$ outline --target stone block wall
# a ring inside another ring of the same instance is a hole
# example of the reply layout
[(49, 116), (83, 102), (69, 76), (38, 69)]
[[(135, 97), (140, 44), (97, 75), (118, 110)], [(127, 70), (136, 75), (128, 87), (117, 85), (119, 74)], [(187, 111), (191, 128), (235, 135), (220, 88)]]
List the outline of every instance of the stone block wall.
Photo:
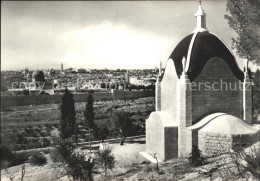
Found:
[(224, 112), (235, 116), (239, 118), (243, 119), (243, 83), (235, 77), (230, 69), (224, 60), (218, 57), (215, 57), (210, 60), (207, 63), (198, 77), (191, 83), (192, 97), (192, 124), (194, 124), (207, 115), (217, 112)]
[(259, 141), (259, 133), (252, 135), (228, 135), (212, 133), (200, 132), (199, 130), (198, 139), (198, 146), (200, 150), (201, 150), (203, 155), (209, 156), (218, 154), (226, 152), (231, 150), (240, 150), (244, 148), (248, 147)]
[(199, 130), (198, 139), (198, 146), (200, 150), (201, 150), (203, 155), (209, 156), (219, 154), (228, 151), (232, 148), (232, 136), (230, 135), (225, 135), (209, 133), (201, 132)]

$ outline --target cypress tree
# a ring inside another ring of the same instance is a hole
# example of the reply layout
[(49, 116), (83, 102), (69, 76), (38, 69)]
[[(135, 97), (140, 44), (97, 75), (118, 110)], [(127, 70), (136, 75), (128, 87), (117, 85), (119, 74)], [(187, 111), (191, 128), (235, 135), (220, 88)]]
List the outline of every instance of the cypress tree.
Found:
[(71, 93), (66, 87), (65, 92), (62, 98), (61, 111), (61, 118), (60, 122), (61, 126), (61, 130), (60, 135), (62, 139), (70, 138), (74, 133), (76, 121), (75, 115), (76, 116), (74, 101), (72, 93)]
[(93, 93), (95, 92), (91, 90), (89, 93), (88, 97), (87, 98), (86, 108), (84, 113), (85, 119), (85, 124), (87, 128), (88, 126), (89, 138), (89, 147), (91, 153), (91, 129), (95, 131), (96, 129), (96, 124), (95, 126), (94, 121), (93, 104), (93, 100), (92, 93)]

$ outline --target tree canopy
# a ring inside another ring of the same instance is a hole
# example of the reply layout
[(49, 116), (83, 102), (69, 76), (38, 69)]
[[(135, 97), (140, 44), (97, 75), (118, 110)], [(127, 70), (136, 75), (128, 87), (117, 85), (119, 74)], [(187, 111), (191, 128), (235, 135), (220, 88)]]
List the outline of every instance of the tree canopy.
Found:
[(232, 49), (236, 49), (236, 53), (242, 58), (248, 59), (248, 60), (257, 65), (260, 65), (260, 8), (260, 0), (228, 0), (226, 7), (226, 11), (228, 12), (228, 15), (224, 15), (228, 22), (231, 28), (236, 32), (238, 36), (236, 38), (232, 38)]

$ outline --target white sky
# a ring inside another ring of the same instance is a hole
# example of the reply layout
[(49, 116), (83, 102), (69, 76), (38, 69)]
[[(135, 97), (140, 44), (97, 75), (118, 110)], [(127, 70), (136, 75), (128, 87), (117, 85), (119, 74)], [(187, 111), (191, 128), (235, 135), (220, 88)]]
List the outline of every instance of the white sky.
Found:
[[(52, 68), (59, 69), (61, 61), (64, 65), (64, 68), (106, 68), (110, 69), (123, 68), (129, 69), (136, 68), (152, 68), (157, 67), (161, 59), (164, 64), (179, 41), (192, 32), (196, 25), (196, 20), (194, 16), (198, 6), (198, 1), (88, 1), (1, 1), (1, 70), (20, 70), (26, 67), (30, 69), (43, 69)], [(203, 10), (207, 13), (207, 26), (208, 30), (216, 34), (231, 48), (231, 38), (235, 37), (235, 33), (230, 29), (227, 22), (224, 18), (224, 14), (226, 14), (226, 1), (202, 1)], [(239, 65), (242, 69), (243, 61), (236, 56)]]

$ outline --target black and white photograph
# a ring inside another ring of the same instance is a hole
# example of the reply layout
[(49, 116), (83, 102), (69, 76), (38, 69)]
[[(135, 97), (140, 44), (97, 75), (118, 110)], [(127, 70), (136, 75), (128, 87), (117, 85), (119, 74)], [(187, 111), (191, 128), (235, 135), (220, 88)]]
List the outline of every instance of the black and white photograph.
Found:
[(1, 5), (1, 138), (0, 146), (1, 160), (1, 181), (165, 181), (259, 181), (260, 177), (260, 0), (202, 0), (102, 1), (14, 1), (2, 0)]

